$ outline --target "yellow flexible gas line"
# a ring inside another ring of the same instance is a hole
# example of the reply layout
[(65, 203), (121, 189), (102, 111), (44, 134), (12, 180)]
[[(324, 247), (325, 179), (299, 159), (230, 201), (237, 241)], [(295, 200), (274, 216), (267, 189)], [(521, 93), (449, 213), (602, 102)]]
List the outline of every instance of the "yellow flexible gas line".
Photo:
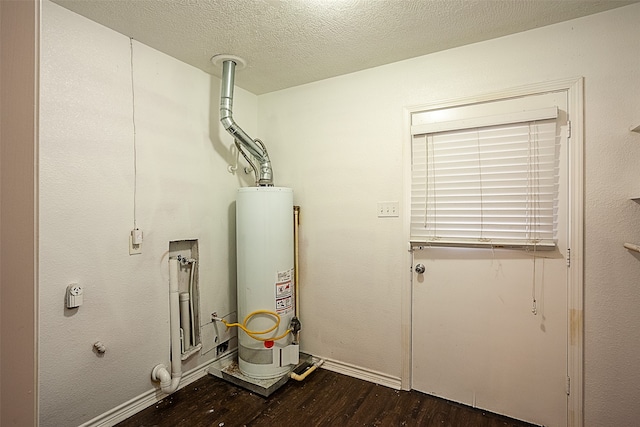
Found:
[[(248, 314), (245, 318), (242, 324), (238, 323), (229, 323), (221, 318), (216, 319), (220, 321), (228, 328), (233, 327), (237, 327), (243, 330), (247, 335), (256, 340), (261, 341), (276, 341), (285, 337), (291, 332), (291, 329), (287, 329), (284, 333), (277, 337), (269, 337), (263, 338), (255, 335), (263, 335), (274, 331), (280, 325), (281, 317), (276, 312), (268, 310), (257, 310)], [(274, 316), (276, 319), (276, 323), (270, 328), (263, 331), (254, 331), (247, 328), (247, 323), (253, 316), (259, 314), (266, 314)]]

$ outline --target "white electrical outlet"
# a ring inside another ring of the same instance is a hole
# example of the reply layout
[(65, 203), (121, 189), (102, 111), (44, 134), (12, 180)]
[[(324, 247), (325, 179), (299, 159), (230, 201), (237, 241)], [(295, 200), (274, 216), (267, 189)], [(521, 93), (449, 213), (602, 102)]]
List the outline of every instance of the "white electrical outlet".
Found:
[(83, 302), (83, 288), (78, 284), (73, 283), (69, 285), (66, 290), (66, 308), (75, 308), (80, 306)]
[(399, 202), (395, 201), (390, 202), (377, 202), (377, 209), (378, 217), (399, 217)]

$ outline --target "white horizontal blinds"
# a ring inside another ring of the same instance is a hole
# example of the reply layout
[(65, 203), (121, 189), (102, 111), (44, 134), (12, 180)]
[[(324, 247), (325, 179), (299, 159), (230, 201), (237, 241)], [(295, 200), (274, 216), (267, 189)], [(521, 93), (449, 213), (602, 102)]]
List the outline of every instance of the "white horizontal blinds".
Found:
[(555, 119), (447, 131), (414, 136), (412, 145), (411, 238), (413, 242), (470, 246), (480, 245), (505, 246), (553, 245), (555, 241), (559, 166), (557, 160), (559, 147), (557, 143)]

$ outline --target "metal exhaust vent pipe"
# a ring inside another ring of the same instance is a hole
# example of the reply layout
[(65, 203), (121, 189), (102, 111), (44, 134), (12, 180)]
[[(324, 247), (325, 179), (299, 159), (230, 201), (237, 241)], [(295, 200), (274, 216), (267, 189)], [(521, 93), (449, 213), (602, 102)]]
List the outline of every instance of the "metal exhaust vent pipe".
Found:
[(234, 138), (245, 149), (259, 161), (259, 171), (257, 171), (257, 186), (273, 186), (273, 173), (269, 157), (266, 149), (260, 141), (252, 139), (240, 126), (235, 123), (232, 115), (234, 83), (236, 66), (244, 67), (245, 63), (241, 58), (229, 55), (216, 55), (211, 60), (216, 66), (222, 63), (223, 69), (221, 88), (220, 111), (220, 121), (224, 127)]

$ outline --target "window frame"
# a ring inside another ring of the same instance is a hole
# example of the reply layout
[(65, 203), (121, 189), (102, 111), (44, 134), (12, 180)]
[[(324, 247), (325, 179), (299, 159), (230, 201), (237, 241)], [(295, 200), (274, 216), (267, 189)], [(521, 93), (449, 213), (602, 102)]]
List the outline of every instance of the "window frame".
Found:
[[(422, 203), (423, 208), (417, 208), (414, 169), (414, 150), (417, 140), (424, 139), (425, 150), (430, 150), (430, 140), (446, 133), (503, 128), (525, 123), (529, 125), (554, 120), (554, 140), (552, 144), (559, 145), (557, 132), (560, 124), (558, 107), (554, 105), (536, 109), (530, 106), (545, 101), (543, 96), (535, 101), (528, 97), (492, 100), (488, 102), (445, 107), (413, 112), (411, 116), (410, 173), (409, 186), (410, 190), (409, 203), (410, 218), (409, 223), (409, 244), (414, 245), (478, 248), (505, 248), (543, 250), (556, 250), (557, 217), (554, 216), (552, 228), (553, 237), (540, 240), (522, 238), (518, 239), (512, 236), (508, 238), (499, 238), (500, 233), (504, 235), (527, 234), (525, 229), (513, 233), (509, 233), (507, 225), (498, 225), (502, 230), (487, 240), (472, 235), (479, 230), (470, 230), (467, 237), (454, 236), (455, 232), (448, 236), (428, 236), (429, 232), (426, 228), (427, 223), (433, 226), (438, 220), (426, 220), (430, 212), (429, 197), (433, 198), (436, 194), (425, 188), (425, 199)], [(425, 219), (425, 230), (417, 235), (413, 233), (417, 228), (414, 218), (416, 210), (420, 212)], [(416, 186), (429, 187), (429, 165), (425, 165), (425, 182)], [(553, 199), (554, 207), (559, 202), (556, 188)], [(481, 213), (479, 213), (480, 231), (484, 226)], [(529, 217), (529, 207), (521, 218)], [(462, 228), (471, 228), (472, 220)], [(521, 193), (519, 197), (525, 197), (528, 193)], [(425, 159), (429, 156), (425, 151)]]

